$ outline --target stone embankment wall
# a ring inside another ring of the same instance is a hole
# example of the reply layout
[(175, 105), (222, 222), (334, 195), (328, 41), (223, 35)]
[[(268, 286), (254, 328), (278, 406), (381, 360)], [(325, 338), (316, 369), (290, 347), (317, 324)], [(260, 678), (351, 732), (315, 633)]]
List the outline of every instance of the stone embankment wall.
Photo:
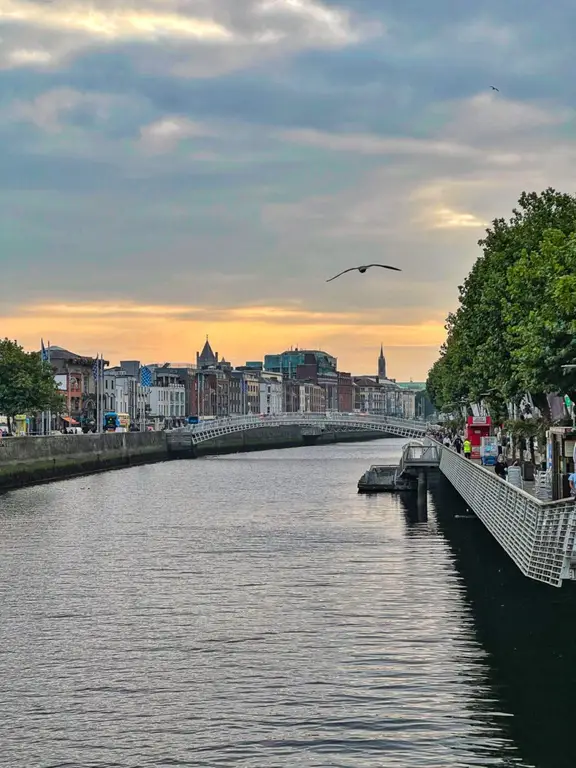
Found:
[(99, 435), (68, 435), (45, 437), (6, 438), (0, 441), (0, 491), (47, 481), (72, 477), (139, 464), (182, 458), (192, 458), (207, 455), (213, 455), (350, 441), (377, 439), (385, 435), (362, 432), (325, 432), (315, 435), (303, 435), (300, 426), (287, 426), (278, 428), (262, 428), (231, 434), (193, 446), (189, 433), (169, 432), (115, 433)]
[(382, 433), (354, 432), (349, 431), (335, 432), (325, 432), (315, 435), (303, 435), (301, 427), (296, 425), (271, 428), (259, 428), (231, 434), (209, 440), (194, 446), (189, 433), (170, 433), (168, 437), (168, 449), (172, 458), (185, 458), (273, 449), (311, 445), (317, 445), (341, 442), (354, 442), (380, 439), (387, 436)]
[(164, 460), (168, 458), (166, 434), (161, 432), (143, 432), (139, 433), (119, 433), (36, 437), (6, 438), (0, 441), (0, 490), (56, 479), (70, 477), (137, 464)]

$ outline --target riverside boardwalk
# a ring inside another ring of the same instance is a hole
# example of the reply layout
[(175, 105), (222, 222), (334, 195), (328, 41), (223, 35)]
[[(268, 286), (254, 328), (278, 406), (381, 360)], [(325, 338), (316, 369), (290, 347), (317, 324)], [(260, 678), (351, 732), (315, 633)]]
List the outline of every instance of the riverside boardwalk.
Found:
[[(520, 488), (496, 476), (491, 468), (483, 467), (480, 462), (468, 459), (430, 437), (420, 441), (422, 445), (433, 447), (438, 458), (437, 467), (511, 558), (526, 577), (560, 588), (565, 580), (576, 581), (576, 506), (573, 500), (543, 501), (536, 497), (534, 483), (525, 488)], [(410, 450), (406, 445), (403, 460), (397, 470), (399, 479), (412, 471), (407, 465), (407, 472), (402, 470), (402, 464)], [(418, 485), (422, 491), (422, 482), (419, 478)]]

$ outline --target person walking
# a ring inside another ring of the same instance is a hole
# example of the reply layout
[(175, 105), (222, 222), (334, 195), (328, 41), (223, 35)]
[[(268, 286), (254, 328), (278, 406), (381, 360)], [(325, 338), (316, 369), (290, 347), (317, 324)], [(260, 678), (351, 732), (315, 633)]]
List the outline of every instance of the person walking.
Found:
[(454, 447), (457, 453), (460, 454), (462, 453), (463, 443), (462, 439), (461, 439), (460, 435), (457, 435), (454, 441)]
[(469, 459), (471, 458), (471, 454), (472, 448), (471, 443), (469, 439), (465, 439), (463, 444), (464, 454), (465, 458)]
[(568, 480), (570, 489), (570, 494), (571, 498), (576, 500), (576, 472), (572, 472), (574, 473), (569, 474)]
[(499, 454), (494, 468), (495, 474), (502, 479), (505, 480), (507, 479), (507, 464), (504, 459), (502, 455), (503, 454)]

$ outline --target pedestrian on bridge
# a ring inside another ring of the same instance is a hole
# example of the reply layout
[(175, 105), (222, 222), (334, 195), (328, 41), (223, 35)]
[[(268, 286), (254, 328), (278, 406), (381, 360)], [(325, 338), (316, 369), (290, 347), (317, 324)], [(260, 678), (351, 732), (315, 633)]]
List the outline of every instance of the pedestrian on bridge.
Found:
[(458, 435), (457, 435), (454, 441), (454, 447), (457, 453), (460, 454), (462, 453), (463, 443), (462, 438)]
[(470, 459), (471, 457), (472, 447), (471, 443), (469, 439), (466, 439), (463, 444), (465, 458)]

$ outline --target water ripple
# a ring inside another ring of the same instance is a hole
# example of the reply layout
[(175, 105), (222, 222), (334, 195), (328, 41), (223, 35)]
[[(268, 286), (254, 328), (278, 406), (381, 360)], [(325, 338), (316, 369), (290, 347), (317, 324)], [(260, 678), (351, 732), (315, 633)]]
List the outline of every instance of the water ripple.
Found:
[(524, 766), (502, 726), (508, 721), (488, 678), (489, 670), (450, 550), (432, 515), (408, 529), (405, 512), (398, 497), (358, 497), (354, 485), (368, 463), (399, 452), (398, 440), (357, 446), (337, 446), (155, 465), (12, 492), (0, 499), (0, 744), (0, 766), (15, 768), (140, 768), (147, 766), (237, 766), (265, 768), (336, 767), (447, 768), (454, 766)]

